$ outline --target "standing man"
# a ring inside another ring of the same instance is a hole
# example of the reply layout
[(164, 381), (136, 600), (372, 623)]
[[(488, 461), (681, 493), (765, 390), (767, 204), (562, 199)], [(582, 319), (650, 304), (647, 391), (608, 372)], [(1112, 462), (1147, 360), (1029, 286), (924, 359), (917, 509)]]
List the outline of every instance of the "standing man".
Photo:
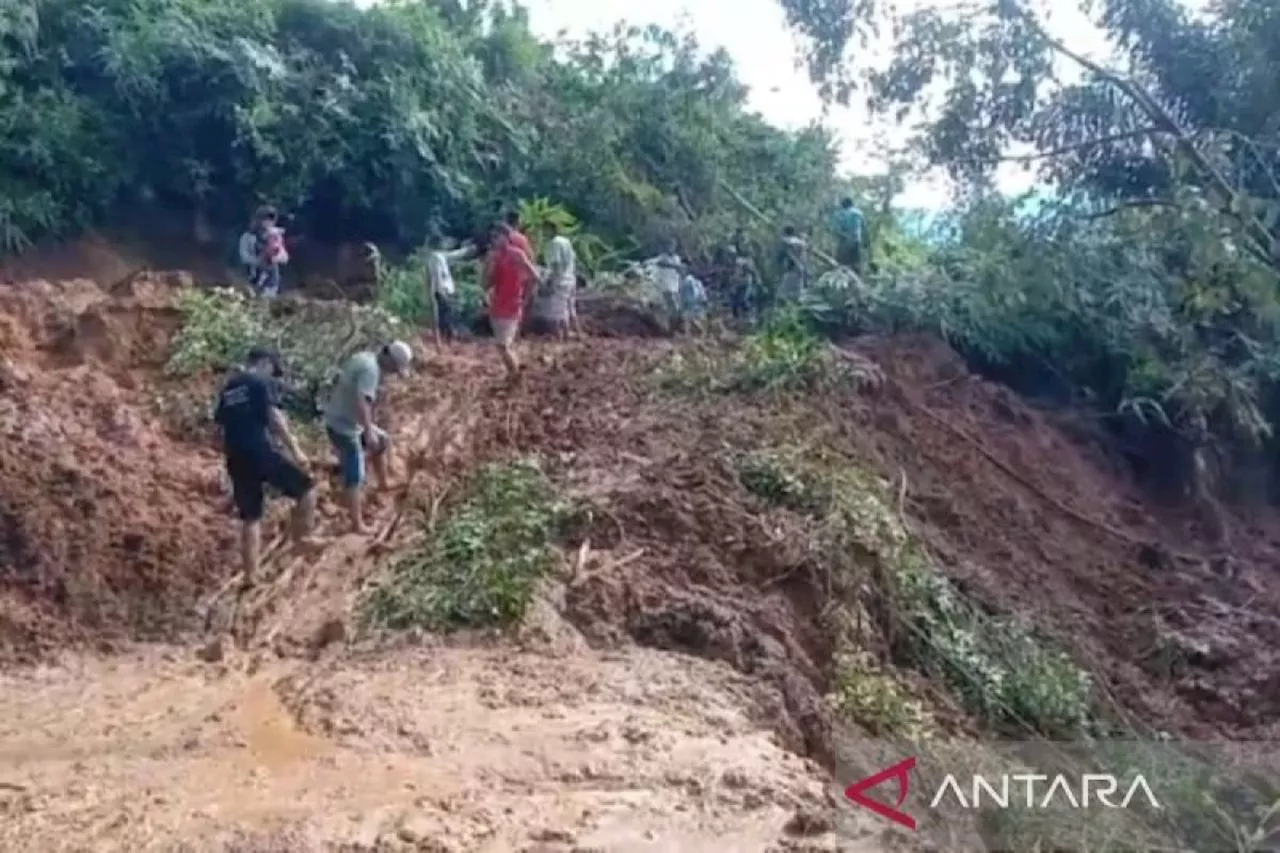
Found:
[(793, 226), (788, 225), (783, 228), (778, 255), (778, 261), (781, 274), (780, 295), (783, 301), (793, 301), (799, 298), (805, 287), (807, 275), (807, 242), (799, 236)]
[(865, 250), (868, 244), (865, 218), (860, 210), (856, 207), (852, 198), (846, 197), (841, 200), (840, 205), (833, 217), (833, 228), (837, 242), (836, 258), (839, 263), (848, 267), (861, 276), (866, 254)]
[[(300, 449), (279, 406), (275, 382), (283, 373), (276, 353), (256, 347), (250, 351), (244, 367), (233, 375), (221, 389), (213, 417), (220, 428), (222, 448), (233, 491), (233, 498), (241, 523), (240, 541), (243, 582), (247, 585), (256, 581), (261, 545), (261, 522), (265, 508), (264, 486), (270, 485), (295, 501), (291, 517), (291, 535), (297, 545), (315, 544), (311, 538), (316, 500), (313, 481), (306, 471), (308, 460)], [(272, 443), (271, 434), (277, 438), (288, 453), (288, 457), (281, 454)]]
[(256, 290), (260, 289), (262, 242), (260, 238), (260, 225), (258, 214), (256, 213), (250, 221), (246, 230), (241, 234), (238, 244), (238, 258), (242, 271), (250, 285)]
[(729, 298), (731, 312), (736, 319), (750, 318), (757, 308), (760, 296), (760, 275), (753, 257), (752, 247), (746, 234), (741, 228), (735, 232), (730, 252), (730, 287)]
[(547, 248), (547, 272), (545, 282), (549, 292), (551, 306), (550, 315), (557, 335), (562, 341), (567, 339), (571, 332), (576, 336), (581, 336), (576, 309), (576, 256), (571, 241), (561, 233), (558, 224), (549, 220), (544, 227), (549, 240)]
[(511, 231), (507, 225), (494, 228), (486, 265), (489, 321), (509, 379), (513, 379), (519, 374), (520, 364), (515, 354), (514, 344), (527, 304), (535, 293), (539, 274), (529, 257), (511, 238)]
[(389, 438), (386, 432), (374, 424), (373, 409), (383, 372), (400, 376), (408, 371), (412, 358), (411, 348), (403, 341), (391, 341), (376, 352), (369, 350), (357, 352), (346, 361), (334, 386), (324, 414), (326, 433), (337, 455), (345, 503), (353, 532), (361, 534), (366, 532), (362, 508), (362, 491), (366, 480), (365, 453), (369, 454), (380, 489), (386, 489), (388, 482), (387, 457)]
[(674, 326), (681, 316), (681, 301), (680, 294), (682, 281), (686, 268), (678, 253), (678, 244), (674, 238), (669, 238), (664, 241), (662, 252), (645, 263), (655, 270), (656, 282), (668, 314), (671, 318)]
[(456, 289), (449, 264), (469, 258), (474, 250), (470, 245), (449, 250), (446, 240), (437, 236), (435, 242), (438, 248), (429, 255), (427, 263), (428, 282), (434, 302), (435, 312), (434, 336), (437, 346), (441, 343), (442, 338), (451, 342), (454, 340), (456, 317), (456, 309), (454, 303)]
[(696, 333), (701, 334), (706, 331), (706, 323), (708, 300), (705, 287), (701, 280), (692, 274), (686, 274), (683, 278), (681, 284), (681, 309), (683, 322)]

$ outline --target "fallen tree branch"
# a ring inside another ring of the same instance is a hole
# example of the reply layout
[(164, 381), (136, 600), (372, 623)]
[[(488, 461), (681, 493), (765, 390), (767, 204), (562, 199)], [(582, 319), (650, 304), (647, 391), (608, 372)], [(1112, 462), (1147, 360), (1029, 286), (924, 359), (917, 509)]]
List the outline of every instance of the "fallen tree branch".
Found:
[[(1018, 2), (1001, 4), (1013, 16), (1023, 21), (1032, 32), (1053, 50), (1068, 58), (1125, 95), (1152, 121), (1157, 129), (1174, 138), (1174, 151), (1166, 151), (1167, 156), (1174, 157), (1180, 150), (1203, 175), (1218, 198), (1217, 205), (1221, 213), (1238, 221), (1245, 227), (1247, 239), (1254, 244), (1254, 255), (1274, 259), (1273, 240), (1264, 223), (1245, 211), (1238, 192), (1196, 145), (1192, 136), (1153, 96), (1132, 80), (1080, 54), (1049, 33), (1034, 15)], [(1160, 148), (1167, 147), (1158, 133), (1151, 133), (1152, 142)], [(1269, 260), (1270, 266), (1276, 270), (1275, 260)]]

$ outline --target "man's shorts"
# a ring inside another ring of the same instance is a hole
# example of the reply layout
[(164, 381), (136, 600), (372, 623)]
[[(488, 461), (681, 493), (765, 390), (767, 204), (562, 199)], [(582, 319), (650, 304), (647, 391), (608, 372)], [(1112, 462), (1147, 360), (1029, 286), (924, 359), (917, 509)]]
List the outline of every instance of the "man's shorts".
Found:
[(240, 519), (246, 522), (259, 521), (263, 516), (265, 508), (265, 487), (269, 485), (291, 499), (298, 500), (307, 494), (313, 487), (313, 481), (309, 475), (284, 456), (272, 450), (262, 454), (249, 454), (229, 453), (226, 457), (226, 468), (232, 483), (233, 497)]
[(366, 451), (375, 455), (385, 450), (385, 445), (376, 449), (370, 446), (370, 439), (368, 433), (362, 433), (360, 437), (340, 433), (326, 426), (326, 433), (338, 457), (341, 481), (344, 488), (353, 488), (363, 485), (366, 480), (366, 470), (365, 459)]
[(501, 346), (508, 346), (514, 342), (520, 325), (520, 316), (508, 318), (500, 318), (490, 317), (490, 322), (496, 343)]

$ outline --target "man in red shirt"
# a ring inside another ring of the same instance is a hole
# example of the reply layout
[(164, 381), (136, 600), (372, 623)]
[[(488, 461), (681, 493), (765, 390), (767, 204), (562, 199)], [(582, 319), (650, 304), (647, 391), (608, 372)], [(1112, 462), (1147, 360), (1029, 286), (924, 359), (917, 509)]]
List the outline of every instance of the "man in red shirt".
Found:
[(529, 284), (538, 280), (538, 272), (529, 257), (505, 228), (495, 230), (486, 265), (489, 299), (489, 317), (494, 336), (509, 377), (517, 376), (520, 368), (513, 346), (527, 302), (526, 296), (534, 293)]

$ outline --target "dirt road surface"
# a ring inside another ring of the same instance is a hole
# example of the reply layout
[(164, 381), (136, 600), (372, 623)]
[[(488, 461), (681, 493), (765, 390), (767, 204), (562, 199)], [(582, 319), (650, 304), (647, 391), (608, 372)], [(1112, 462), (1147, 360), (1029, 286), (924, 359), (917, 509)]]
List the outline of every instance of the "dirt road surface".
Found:
[(250, 850), (306, 851), (322, 849), (468, 851), (741, 851), (838, 849), (821, 818), (831, 796), (817, 767), (781, 748), (762, 721), (750, 719), (750, 684), (721, 665), (644, 649), (599, 653), (582, 648), (470, 649), (414, 648), (308, 666), (273, 662), (255, 670), (255, 660), (233, 654), (216, 664), (195, 660), (186, 650), (150, 648), (103, 660), (74, 658), (55, 665), (0, 677), (0, 849), (53, 851)]

